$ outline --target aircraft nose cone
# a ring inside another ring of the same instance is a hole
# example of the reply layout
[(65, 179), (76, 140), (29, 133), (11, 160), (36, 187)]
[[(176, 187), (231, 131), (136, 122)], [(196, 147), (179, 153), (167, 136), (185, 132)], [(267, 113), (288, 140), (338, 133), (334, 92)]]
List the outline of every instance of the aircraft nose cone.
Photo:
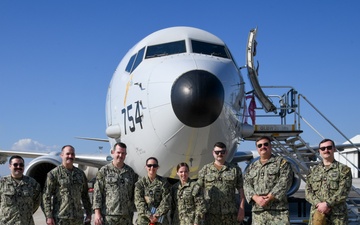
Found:
[(184, 124), (191, 127), (204, 127), (210, 125), (217, 119), (221, 112), (224, 101), (224, 89), (219, 79), (214, 75), (206, 71), (200, 70), (193, 70), (184, 74), (177, 79), (172, 86), (171, 95), (172, 106), (176, 116)]

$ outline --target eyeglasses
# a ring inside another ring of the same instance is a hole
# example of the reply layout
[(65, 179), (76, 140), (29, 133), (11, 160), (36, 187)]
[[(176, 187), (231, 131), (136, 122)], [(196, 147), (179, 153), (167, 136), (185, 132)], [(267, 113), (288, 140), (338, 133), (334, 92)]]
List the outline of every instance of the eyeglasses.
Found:
[(332, 150), (333, 146), (324, 146), (326, 147), (322, 147), (318, 148), (322, 151), (325, 151), (327, 149), (328, 150)]
[(13, 163), (12, 165), (15, 167), (22, 167), (20, 168), (24, 167), (24, 164), (22, 163)]
[(226, 152), (226, 150), (222, 150), (218, 151), (214, 151), (215, 154), (217, 155), (221, 154), (224, 155)]
[(157, 164), (147, 164), (146, 166), (149, 168), (154, 167), (152, 168), (157, 168), (160, 166)]
[(261, 143), (256, 146), (259, 148), (261, 148), (263, 145), (267, 147), (269, 146), (269, 142), (268, 142), (261, 144)]

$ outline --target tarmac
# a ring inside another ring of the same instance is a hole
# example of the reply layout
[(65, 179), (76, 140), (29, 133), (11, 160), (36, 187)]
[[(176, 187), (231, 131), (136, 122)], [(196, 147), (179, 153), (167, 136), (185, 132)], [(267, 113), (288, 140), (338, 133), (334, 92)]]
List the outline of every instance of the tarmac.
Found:
[[(46, 222), (44, 214), (40, 208), (35, 212), (35, 214), (33, 216), (35, 224), (36, 225), (46, 225)], [(91, 225), (94, 225), (94, 213), (92, 217)], [(133, 224), (137, 224), (135, 222), (137, 217), (135, 212), (135, 214)]]
[[(46, 225), (45, 217), (41, 209), (39, 208), (35, 214), (33, 216), (35, 223), (35, 225)], [(296, 197), (300, 198), (304, 198), (305, 196), (304, 190), (305, 186), (305, 184), (306, 183), (302, 182), (298, 191), (295, 193)], [(353, 186), (356, 188), (360, 189), (360, 178), (354, 178), (353, 181)], [(94, 216), (94, 214), (92, 218), (91, 224), (94, 225), (94, 220), (93, 222)], [(135, 223), (136, 218), (136, 214), (135, 212), (134, 221), (134, 225)], [(352, 192), (348, 195), (353, 195), (354, 193)]]

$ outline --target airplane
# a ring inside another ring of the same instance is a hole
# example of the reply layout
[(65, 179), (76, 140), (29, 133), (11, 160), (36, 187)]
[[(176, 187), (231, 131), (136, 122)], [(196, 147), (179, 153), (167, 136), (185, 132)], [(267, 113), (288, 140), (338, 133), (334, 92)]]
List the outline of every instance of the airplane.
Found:
[[(212, 151), (214, 143), (220, 141), (227, 145), (228, 153), (227, 161), (232, 162), (250, 161), (254, 157), (252, 151), (243, 151), (239, 149), (240, 142), (254, 133), (254, 126), (247, 123), (246, 119), (247, 114), (245, 82), (239, 68), (226, 44), (218, 37), (206, 31), (192, 27), (179, 26), (162, 29), (151, 34), (142, 39), (129, 50), (116, 68), (109, 85), (106, 100), (106, 134), (109, 139), (93, 138), (81, 138), (90, 140), (109, 142), (110, 148), (117, 142), (124, 142), (127, 146), (126, 164), (130, 165), (140, 176), (146, 176), (145, 162), (148, 157), (156, 157), (159, 161), (160, 167), (158, 171), (159, 175), (172, 179), (176, 178), (176, 165), (181, 162), (187, 162), (190, 167), (190, 178), (196, 178), (198, 172), (204, 165), (213, 161)], [(0, 162), (5, 163), (8, 156), (15, 154), (28, 158), (34, 158), (26, 167), (25, 174), (34, 177), (43, 187), (48, 171), (61, 164), (60, 152), (42, 153), (17, 151), (11, 150), (0, 150)], [(78, 167), (84, 170), (89, 180), (95, 177), (97, 169), (113, 160), (109, 154), (83, 154), (77, 153), (75, 161)], [(255, 54), (255, 34), (253, 29), (249, 34), (248, 51), (248, 69), (250, 74), (256, 74), (252, 59)], [(272, 112), (276, 110), (263, 93), (259, 91), (255, 94), (264, 104), (266, 112)], [(300, 179), (294, 179), (292, 192), (298, 191)]]
[[(109, 139), (85, 138), (100, 141), (108, 141), (111, 146), (120, 141), (127, 145), (127, 154), (126, 163), (132, 167), (140, 176), (146, 175), (145, 160), (152, 155), (159, 160), (160, 167), (158, 173), (163, 176), (171, 178), (176, 178), (176, 165), (181, 162), (187, 162), (190, 167), (190, 176), (194, 178), (203, 165), (213, 161), (212, 150), (215, 142), (220, 141), (226, 143), (229, 152), (227, 161), (231, 161), (237, 151), (237, 160), (252, 158), (252, 152), (238, 152), (239, 144), (243, 137), (251, 135), (254, 129), (251, 125), (244, 123), (246, 106), (244, 80), (239, 68), (226, 45), (221, 39), (206, 31), (191, 27), (170, 27), (155, 32), (147, 36), (132, 47), (123, 58), (116, 69), (109, 85), (106, 100), (106, 134)], [(7, 157), (15, 153), (27, 157), (34, 158), (26, 167), (25, 174), (33, 177), (43, 185), (47, 173), (62, 162), (58, 152), (42, 153), (0, 150), (0, 161), (5, 162)], [(94, 177), (98, 168), (108, 163), (111, 158), (108, 154), (97, 155), (81, 154), (76, 154), (75, 164), (86, 171), (88, 178)]]

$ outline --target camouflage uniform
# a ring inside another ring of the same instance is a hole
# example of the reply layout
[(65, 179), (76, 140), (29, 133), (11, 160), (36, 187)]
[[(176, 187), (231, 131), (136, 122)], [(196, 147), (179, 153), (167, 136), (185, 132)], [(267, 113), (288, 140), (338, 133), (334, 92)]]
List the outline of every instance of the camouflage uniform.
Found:
[(125, 164), (121, 169), (117, 168), (111, 163), (104, 166), (98, 171), (96, 178), (96, 182), (94, 188), (93, 209), (100, 209), (101, 213), (106, 225), (115, 224), (132, 224), (133, 216), (135, 207), (134, 204), (134, 191), (135, 183), (138, 179), (138, 176), (131, 167)]
[(213, 224), (217, 224), (230, 225), (238, 224), (237, 219), (238, 207), (236, 200), (236, 190), (243, 189), (243, 181), (241, 169), (236, 165), (235, 165), (226, 162), (219, 171), (214, 165), (214, 163), (207, 164), (199, 171), (198, 178), (198, 182), (203, 189), (204, 187), (204, 193), (207, 209), (205, 217), (205, 224), (209, 225)]
[(172, 225), (183, 225), (196, 224), (200, 224), (200, 222), (204, 217), (206, 211), (206, 207), (202, 190), (198, 183), (195, 181), (188, 179), (188, 182), (183, 185), (179, 182), (173, 185), (171, 189), (172, 203), (172, 211), (171, 215), (172, 221)]
[(86, 177), (83, 171), (76, 167), (71, 170), (66, 169), (62, 164), (52, 170), (48, 173), (44, 189), (43, 198), (44, 211), (46, 218), (54, 218), (56, 223), (56, 224), (77, 225), (83, 224), (84, 216), (83, 206), (87, 215), (92, 215), (90, 199), (88, 192), (88, 186)]
[[(147, 175), (136, 182), (135, 187), (135, 203), (138, 214), (137, 223), (139, 225), (148, 225), (150, 221), (149, 219), (151, 215), (151, 208), (153, 207), (157, 209), (156, 214), (159, 214), (160, 216), (165, 215), (163, 220), (162, 225), (168, 225), (169, 223), (167, 216), (168, 211), (170, 210), (171, 202), (170, 189), (170, 185), (166, 179), (158, 175), (157, 175), (155, 179), (151, 182)], [(158, 225), (161, 223), (155, 223)]]
[[(247, 202), (252, 205), (252, 224), (255, 225), (275, 224), (279, 225), (286, 224), (290, 224), (289, 219), (288, 203), (286, 194), (288, 190), (292, 185), (293, 173), (290, 163), (286, 161), (283, 157), (271, 155), (270, 159), (265, 163), (261, 165), (260, 159), (252, 163), (247, 169), (244, 179), (244, 192)], [(252, 198), (254, 195), (265, 196), (269, 194), (270, 193), (276, 198), (264, 207), (259, 206)]]
[(40, 204), (41, 198), (41, 190), (40, 186), (35, 179), (27, 176), (23, 176), (22, 180), (17, 181), (9, 175), (1, 178), (0, 183), (0, 225), (34, 225), (34, 221), (32, 216), (38, 208)]
[(327, 169), (322, 162), (320, 164), (313, 167), (310, 172), (306, 179), (305, 196), (307, 201), (312, 204), (311, 209), (310, 215), (309, 224), (312, 225), (312, 217), (316, 209), (316, 205), (321, 202), (327, 202), (331, 209), (330, 213), (326, 215), (327, 224), (332, 225), (339, 225), (348, 224), (348, 218), (346, 202), (347, 197), (351, 189), (352, 183), (352, 176), (351, 171), (349, 167), (336, 161), (334, 161)]

